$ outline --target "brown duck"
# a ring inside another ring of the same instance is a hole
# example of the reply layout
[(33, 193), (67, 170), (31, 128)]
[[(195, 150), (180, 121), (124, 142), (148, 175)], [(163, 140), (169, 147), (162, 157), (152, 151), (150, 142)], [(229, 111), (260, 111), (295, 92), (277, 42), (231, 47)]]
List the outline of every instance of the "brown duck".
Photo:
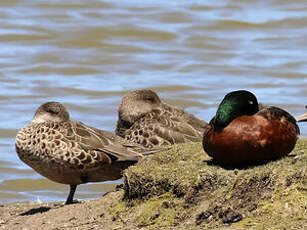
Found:
[(215, 115), (210, 122), (210, 124), (204, 133), (203, 144), (204, 149), (217, 163), (225, 165), (242, 165), (247, 164), (262, 163), (285, 156), (291, 152), (295, 146), (298, 136), (300, 132), (294, 117), (284, 110), (273, 106), (267, 106), (259, 108), (257, 98), (251, 92), (244, 90), (229, 92), (224, 98), (220, 104)]
[(143, 156), (140, 152), (145, 151), (145, 155), (151, 153), (146, 151), (135, 144), (131, 144), (119, 137), (111, 133), (94, 128), (77, 121), (70, 120), (68, 112), (64, 106), (57, 102), (47, 102), (38, 108), (31, 123), (18, 132), (15, 143), (16, 151), (20, 159), (40, 174), (56, 182), (70, 185), (70, 192), (65, 204), (69, 204), (73, 203), (73, 198), (77, 185), (89, 182), (98, 182), (110, 180), (115, 180), (121, 178), (124, 169), (138, 161)]
[(168, 145), (187, 142), (201, 142), (203, 132), (208, 124), (204, 121), (201, 120), (179, 108), (170, 105), (162, 101), (156, 93), (148, 89), (129, 91), (123, 98), (119, 107), (117, 126), (115, 130), (116, 134), (128, 140), (150, 148), (155, 146)]

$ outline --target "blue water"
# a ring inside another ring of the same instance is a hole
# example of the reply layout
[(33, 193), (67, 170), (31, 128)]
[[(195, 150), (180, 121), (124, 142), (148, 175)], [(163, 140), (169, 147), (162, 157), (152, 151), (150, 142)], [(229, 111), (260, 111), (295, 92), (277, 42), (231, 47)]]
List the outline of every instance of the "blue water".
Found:
[[(70, 111), (71, 118), (102, 129), (113, 131), (116, 123), (118, 106), (122, 96), (128, 90), (142, 88), (152, 88), (167, 102), (182, 107), (199, 117), (208, 121), (214, 114), (218, 104), (226, 93), (233, 90), (246, 89), (255, 93), (261, 103), (282, 107), (295, 116), (307, 111), (304, 107), (307, 103), (307, 63), (307, 33), (306, 26), (307, 14), (305, 1), (292, 2), (280, 0), (266, 2), (233, 0), (223, 1), (141, 1), (137, 0), (113, 1), (62, 1), (6, 0), (0, 2), (0, 104), (2, 113), (0, 115), (0, 202), (51, 200), (63, 200), (67, 197), (68, 186), (56, 184), (40, 176), (20, 161), (16, 155), (14, 148), (14, 139), (16, 132), (30, 121), (37, 107), (47, 101), (58, 101), (64, 103)], [(113, 189), (108, 184), (81, 185), (77, 192), (76, 198), (86, 199), (100, 197), (104, 191)], [(306, 124), (300, 124), (302, 136), (307, 136)]]

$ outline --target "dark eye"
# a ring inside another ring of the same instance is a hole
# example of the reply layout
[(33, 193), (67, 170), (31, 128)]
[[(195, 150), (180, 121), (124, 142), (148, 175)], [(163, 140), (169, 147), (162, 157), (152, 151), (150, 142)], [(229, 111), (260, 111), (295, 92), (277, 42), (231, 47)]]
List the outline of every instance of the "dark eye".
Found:
[(155, 99), (151, 97), (149, 98), (144, 99), (150, 103), (154, 103), (155, 101)]
[(55, 115), (59, 113), (59, 109), (55, 108), (49, 108), (47, 109), (46, 110), (46, 111), (52, 114), (56, 114)]

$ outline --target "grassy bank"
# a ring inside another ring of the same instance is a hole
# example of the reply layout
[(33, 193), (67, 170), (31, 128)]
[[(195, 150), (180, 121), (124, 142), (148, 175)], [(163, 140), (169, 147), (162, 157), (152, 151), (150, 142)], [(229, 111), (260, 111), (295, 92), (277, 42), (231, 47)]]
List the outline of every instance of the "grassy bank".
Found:
[(136, 166), (130, 167), (125, 173), (124, 200), (109, 210), (123, 221), (135, 221), (139, 227), (156, 228), (174, 226), (183, 227), (187, 229), (194, 229), (202, 227), (209, 229), (217, 229), (223, 226), (231, 224), (233, 228), (244, 229), (250, 228), (261, 229), (302, 229), (307, 226), (307, 176), (306, 172), (307, 160), (307, 139), (300, 139), (294, 151), (286, 158), (263, 165), (240, 169), (225, 168), (215, 165), (208, 161), (209, 157), (203, 153), (202, 147), (199, 143), (179, 145), (168, 151), (143, 160)]
[(285, 229), (304, 229), (307, 225), (307, 139), (299, 139), (295, 149), (288, 157), (267, 164), (238, 169), (230, 168), (223, 168), (212, 163), (202, 149), (201, 143), (186, 144), (174, 146), (171, 150), (158, 153), (143, 160), (125, 171), (123, 189), (113, 192), (98, 200), (88, 201), (66, 206), (58, 203), (29, 204), (29, 203), (10, 204), (0, 206), (0, 229), (19, 229), (26, 227), (30, 229), (151, 229)]

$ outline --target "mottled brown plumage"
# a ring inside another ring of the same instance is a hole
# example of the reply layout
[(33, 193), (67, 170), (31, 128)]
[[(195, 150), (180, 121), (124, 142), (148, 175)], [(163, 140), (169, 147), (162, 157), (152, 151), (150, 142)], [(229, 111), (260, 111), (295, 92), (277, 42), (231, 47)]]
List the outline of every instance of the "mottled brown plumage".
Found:
[(201, 120), (179, 108), (169, 105), (161, 100), (156, 93), (151, 90), (143, 89), (128, 92), (123, 98), (119, 108), (117, 126), (115, 130), (116, 134), (128, 140), (142, 145), (146, 147), (150, 147), (188, 142), (196, 142), (202, 140), (202, 134), (208, 124), (204, 121)]
[(49, 102), (40, 106), (36, 112), (31, 124), (20, 130), (17, 135), (15, 144), (16, 150), (20, 159), (40, 174), (56, 182), (71, 185), (71, 192), (65, 204), (72, 203), (75, 189), (78, 184), (120, 179), (123, 170), (140, 159), (143, 155), (134, 150), (147, 153), (145, 149), (135, 144), (132, 144), (117, 136), (109, 132), (103, 131), (86, 125), (80, 122), (70, 120), (68, 111), (62, 104), (55, 102)]

